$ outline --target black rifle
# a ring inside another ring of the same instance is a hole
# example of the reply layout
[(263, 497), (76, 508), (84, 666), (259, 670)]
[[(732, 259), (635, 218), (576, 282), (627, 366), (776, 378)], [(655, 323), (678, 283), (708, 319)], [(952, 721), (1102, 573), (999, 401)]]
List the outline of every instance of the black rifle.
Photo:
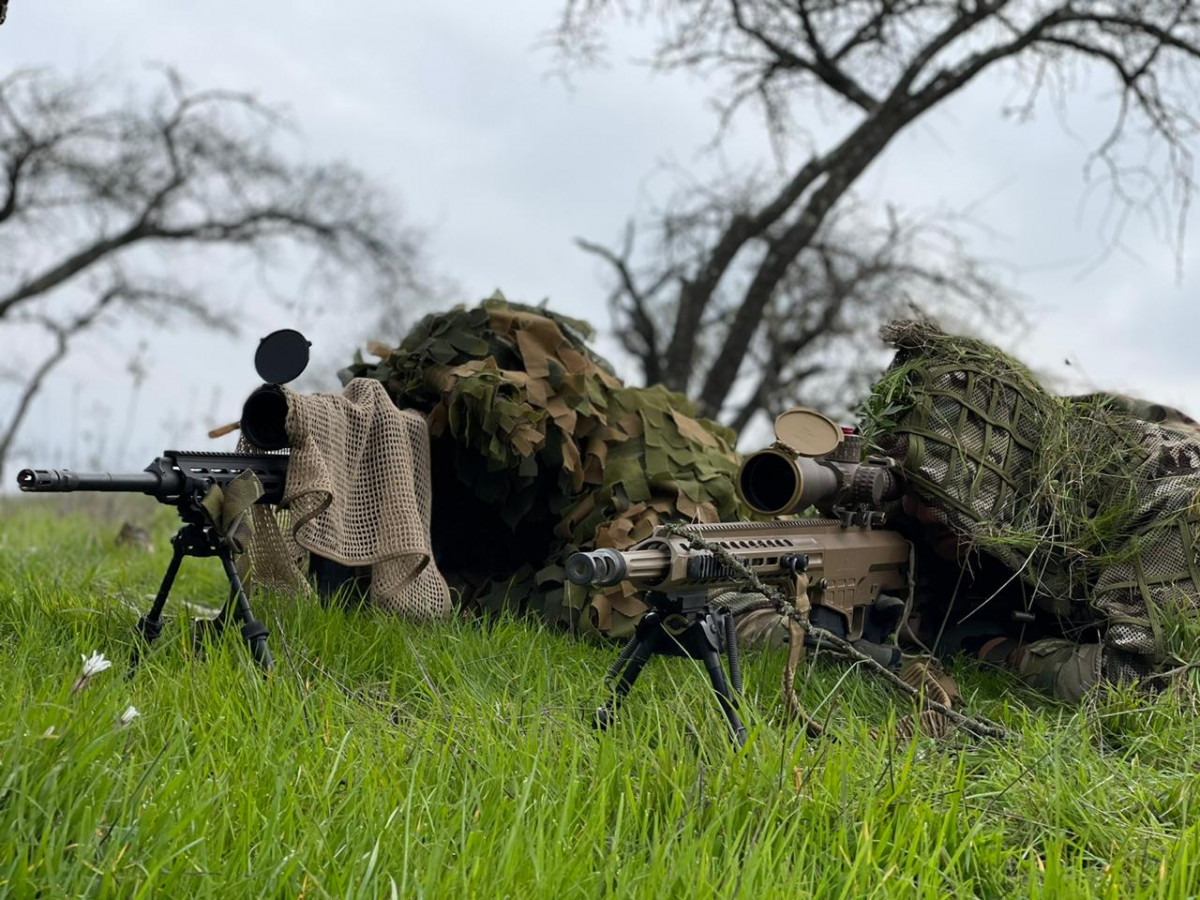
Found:
[[(20, 490), (38, 493), (64, 493), (72, 491), (111, 491), (125, 493), (144, 493), (177, 510), (184, 523), (169, 542), (173, 552), (150, 611), (138, 619), (138, 633), (147, 645), (162, 634), (162, 612), (184, 557), (217, 557), (229, 581), (229, 597), (215, 619), (197, 622), (197, 641), (206, 629), (219, 636), (232, 616), (241, 623), (241, 632), (256, 663), (268, 672), (275, 665), (266, 642), (266, 626), (255, 617), (233, 561), (234, 550), (226, 534), (205, 508), (204, 501), (214, 486), (224, 491), (235, 478), (251, 469), (264, 489), (256, 504), (281, 504), (288, 471), (288, 454), (214, 454), (202, 451), (168, 450), (138, 474), (80, 473), (64, 469), (25, 469), (16, 476)], [(254, 352), (254, 367), (266, 384), (251, 394), (241, 411), (241, 432), (248, 442), (264, 450), (281, 450), (287, 446), (287, 398), (280, 385), (299, 377), (308, 364), (308, 339), (298, 331), (283, 328), (264, 337)], [(233, 429), (236, 425), (211, 433), (211, 438)], [(139, 651), (134, 648), (132, 665), (137, 666)]]
[(202, 503), (214, 485), (223, 489), (243, 472), (252, 470), (264, 488), (258, 504), (277, 504), (282, 500), (289, 457), (285, 454), (258, 454), (166, 451), (139, 474), (81, 473), (57, 469), (25, 469), (16, 476), (22, 492), (63, 492), (88, 491), (142, 493), (175, 507), (184, 523), (172, 539), (173, 555), (150, 610), (139, 618), (136, 630), (147, 645), (153, 642), (163, 631), (162, 613), (184, 556), (203, 557), (216, 556), (221, 562), (230, 585), (230, 595), (217, 617), (204, 625), (219, 635), (232, 616), (241, 623), (241, 632), (256, 662), (266, 671), (274, 666), (267, 642), (268, 628), (254, 617), (245, 589), (233, 563), (233, 548)]
[[(265, 625), (254, 617), (244, 587), (233, 563), (233, 549), (228, 538), (203, 505), (213, 487), (224, 488), (249, 469), (255, 473), (264, 491), (255, 503), (277, 505), (283, 500), (289, 456), (270, 452), (262, 454), (166, 451), (139, 474), (81, 473), (57, 469), (25, 469), (18, 474), (19, 488), (27, 492), (63, 492), (86, 491), (143, 493), (176, 508), (184, 523), (172, 539), (173, 555), (151, 609), (138, 619), (137, 630), (147, 645), (162, 633), (162, 612), (184, 556), (219, 558), (230, 584), (230, 596), (214, 620), (197, 623), (200, 629), (208, 628), (216, 634), (222, 632), (231, 615), (241, 622), (241, 632), (256, 662), (265, 670), (273, 669)], [(251, 444), (264, 450), (280, 450), (287, 446), (286, 422), (287, 402), (281, 385), (298, 378), (308, 364), (310, 343), (300, 332), (284, 328), (261, 339), (254, 358), (255, 368), (265, 384), (250, 395), (243, 408), (242, 433)]]

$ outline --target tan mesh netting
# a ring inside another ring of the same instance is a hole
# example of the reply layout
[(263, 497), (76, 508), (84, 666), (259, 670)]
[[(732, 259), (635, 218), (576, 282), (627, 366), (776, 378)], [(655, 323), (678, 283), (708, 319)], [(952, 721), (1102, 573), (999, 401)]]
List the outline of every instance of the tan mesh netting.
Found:
[(422, 415), (395, 407), (381, 384), (370, 379), (354, 379), (341, 395), (288, 393), (287, 433), (292, 447), (282, 511), (255, 510), (255, 541), (250, 554), (255, 582), (289, 590), (304, 580), (298, 563), (306, 550), (348, 566), (371, 566), (371, 599), (382, 609), (416, 619), (448, 618), (452, 610), (448, 587), (431, 555), (430, 532), (432, 498), (428, 430)]

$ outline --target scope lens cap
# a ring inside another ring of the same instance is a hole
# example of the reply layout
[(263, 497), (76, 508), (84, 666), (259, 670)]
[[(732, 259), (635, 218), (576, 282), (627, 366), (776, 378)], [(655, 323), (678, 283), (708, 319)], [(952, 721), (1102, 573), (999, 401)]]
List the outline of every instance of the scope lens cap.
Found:
[(298, 378), (308, 365), (310, 343), (301, 332), (292, 329), (280, 329), (261, 339), (255, 354), (254, 362), (257, 373), (264, 382), (272, 384), (283, 384)]
[(774, 428), (777, 441), (799, 456), (812, 457), (820, 457), (832, 453), (842, 441), (844, 436), (841, 426), (829, 418), (809, 408), (797, 407), (783, 413), (776, 420)]

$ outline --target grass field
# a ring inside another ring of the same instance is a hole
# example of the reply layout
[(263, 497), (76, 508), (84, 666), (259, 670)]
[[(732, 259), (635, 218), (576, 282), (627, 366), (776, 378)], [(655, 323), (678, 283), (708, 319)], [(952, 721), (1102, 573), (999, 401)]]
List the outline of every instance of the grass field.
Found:
[[(261, 598), (255, 606), (269, 626), (278, 671), (269, 679), (259, 678), (235, 632), (200, 659), (192, 657), (176, 600), (168, 630), (132, 680), (126, 677), (135, 611), (153, 593), (169, 553), (170, 511), (137, 505), (133, 514), (151, 523), (155, 552), (113, 547), (118, 521), (63, 511), (60, 505), (11, 502), (0, 508), (0, 896), (9, 897), (721, 897), (1183, 897), (1200, 895), (1199, 723), (1187, 699), (1116, 697), (1081, 712), (1042, 700), (1004, 676), (963, 665), (954, 671), (972, 709), (1008, 724), (1019, 736), (1009, 743), (920, 739), (904, 747), (868, 734), (909, 709), (883, 685), (834, 663), (817, 665), (804, 688), (806, 706), (828, 720), (833, 737), (809, 742), (782, 719), (778, 686), (783, 660), (762, 655), (746, 661), (749, 746), (735, 753), (700, 669), (685, 660), (655, 660), (610, 733), (595, 733), (585, 721), (616, 648), (589, 645), (518, 620), (417, 626), (371, 614), (325, 610), (313, 599)], [(223, 584), (214, 561), (188, 561), (176, 587), (177, 599), (218, 606)], [(114, 665), (72, 694), (83, 654), (106, 653)], [(117, 721), (131, 704), (141, 713), (126, 726)]]

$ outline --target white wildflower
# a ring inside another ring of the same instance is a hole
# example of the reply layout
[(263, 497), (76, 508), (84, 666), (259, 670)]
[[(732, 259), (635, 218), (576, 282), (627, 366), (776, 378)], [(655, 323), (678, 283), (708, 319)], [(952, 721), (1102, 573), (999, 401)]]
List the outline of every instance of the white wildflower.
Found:
[(110, 668), (112, 664), (102, 653), (94, 651), (91, 656), (82, 656), (83, 664), (82, 673), (72, 687), (71, 694), (77, 693), (87, 685), (91, 677)]
[(129, 725), (132, 721), (140, 715), (140, 713), (133, 705), (129, 705), (121, 715), (118, 720), (118, 725), (122, 727)]
[(93, 651), (91, 657), (81, 656), (83, 660), (83, 666), (82, 677), (87, 678), (106, 670), (111, 667), (112, 663), (100, 652)]

